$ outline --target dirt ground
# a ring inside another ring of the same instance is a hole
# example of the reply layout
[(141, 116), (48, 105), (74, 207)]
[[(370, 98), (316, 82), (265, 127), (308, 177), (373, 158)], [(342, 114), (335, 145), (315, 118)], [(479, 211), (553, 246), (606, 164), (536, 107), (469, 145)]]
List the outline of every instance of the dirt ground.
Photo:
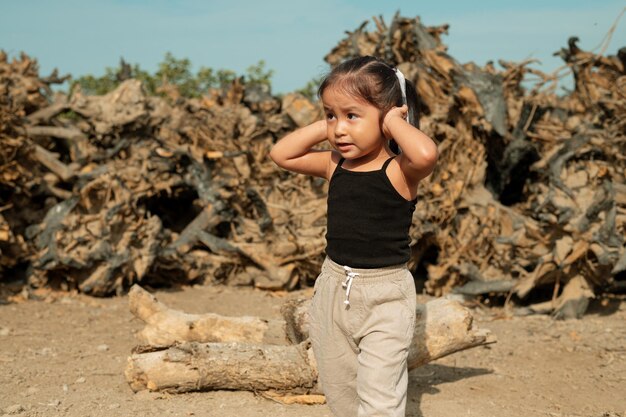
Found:
[[(228, 416), (247, 417), (258, 416), (315, 417), (332, 416), (326, 405), (282, 405), (250, 392), (216, 391), (173, 395), (147, 392), (133, 393), (125, 381), (123, 371), (132, 347), (137, 344), (133, 334), (144, 326), (129, 313), (127, 297), (104, 299), (64, 293), (50, 293), (43, 299), (0, 304), (0, 415), (39, 416)], [(475, 317), (481, 327), (489, 328), (498, 337), (498, 343), (457, 353), (410, 372), (408, 417), (493, 416), (556, 416), (626, 417), (626, 301), (617, 298), (594, 301), (589, 313), (581, 320), (556, 321), (546, 316), (512, 316), (499, 309), (474, 308)], [(157, 297), (171, 307), (194, 313), (213, 312), (228, 315), (252, 315), (268, 318), (279, 318), (281, 304), (290, 297), (310, 296), (310, 290), (279, 294), (244, 288), (199, 286), (155, 293)], [(418, 296), (420, 303), (428, 297)]]

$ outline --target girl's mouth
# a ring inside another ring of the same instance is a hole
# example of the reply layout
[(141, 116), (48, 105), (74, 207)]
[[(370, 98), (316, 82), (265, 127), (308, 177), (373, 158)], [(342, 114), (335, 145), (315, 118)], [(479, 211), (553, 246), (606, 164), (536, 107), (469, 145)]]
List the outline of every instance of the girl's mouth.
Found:
[(354, 145), (350, 143), (337, 143), (336, 146), (340, 151), (346, 151), (353, 147)]

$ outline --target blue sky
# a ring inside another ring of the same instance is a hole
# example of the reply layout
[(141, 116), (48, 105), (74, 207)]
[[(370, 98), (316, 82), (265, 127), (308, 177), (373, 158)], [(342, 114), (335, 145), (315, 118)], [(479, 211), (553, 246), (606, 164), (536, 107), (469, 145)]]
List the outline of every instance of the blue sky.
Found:
[[(483, 0), (476, 2), (457, 0), (403, 1), (343, 0), (337, 1), (259, 0), (102, 0), (22, 0), (18, 1), (0, 0), (0, 48), (14, 56), (23, 51), (40, 61), (40, 75), (48, 75), (55, 66), (62, 73), (103, 75), (105, 67), (117, 67), (120, 57), (153, 72), (169, 50), (178, 58), (190, 58), (196, 71), (200, 66), (232, 69), (239, 73), (262, 59), (275, 71), (273, 79), (274, 92), (288, 92), (304, 86), (309, 80), (324, 73), (327, 68), (323, 58), (343, 37), (346, 30), (353, 30), (373, 16), (382, 15), (388, 24), (397, 9), (406, 17), (419, 16), (425, 25), (450, 24), (449, 35), (444, 37), (449, 53), (460, 62), (473, 61), (481, 65), (492, 58), (519, 61), (529, 58), (539, 59), (542, 63), (538, 68), (549, 72), (562, 64), (552, 53), (565, 46), (569, 36), (575, 35), (580, 38), (579, 46), (588, 50), (596, 48), (626, 4), (625, 0), (522, 0)], [(626, 15), (620, 21), (607, 50), (610, 55), (626, 44)]]

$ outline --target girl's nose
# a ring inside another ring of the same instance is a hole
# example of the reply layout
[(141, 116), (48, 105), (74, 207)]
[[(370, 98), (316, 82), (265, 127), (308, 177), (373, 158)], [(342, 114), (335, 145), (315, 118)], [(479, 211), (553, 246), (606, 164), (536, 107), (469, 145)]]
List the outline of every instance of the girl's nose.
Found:
[(345, 129), (345, 124), (343, 121), (339, 120), (337, 120), (337, 122), (335, 124), (335, 128), (334, 130), (335, 136), (341, 136), (345, 135), (346, 130)]

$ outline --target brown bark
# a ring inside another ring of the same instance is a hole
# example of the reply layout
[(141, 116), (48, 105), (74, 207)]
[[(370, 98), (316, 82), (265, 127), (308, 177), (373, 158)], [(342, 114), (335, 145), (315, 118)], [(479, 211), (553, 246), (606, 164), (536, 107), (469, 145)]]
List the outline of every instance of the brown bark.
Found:
[(263, 390), (276, 389), (281, 390), (306, 391), (312, 389), (316, 383), (317, 375), (311, 350), (307, 343), (287, 346), (269, 345), (255, 345), (240, 343), (202, 343), (189, 342), (160, 351), (132, 355), (129, 359), (125, 374), (127, 380), (134, 391), (146, 389), (153, 391), (183, 392), (214, 389)]

